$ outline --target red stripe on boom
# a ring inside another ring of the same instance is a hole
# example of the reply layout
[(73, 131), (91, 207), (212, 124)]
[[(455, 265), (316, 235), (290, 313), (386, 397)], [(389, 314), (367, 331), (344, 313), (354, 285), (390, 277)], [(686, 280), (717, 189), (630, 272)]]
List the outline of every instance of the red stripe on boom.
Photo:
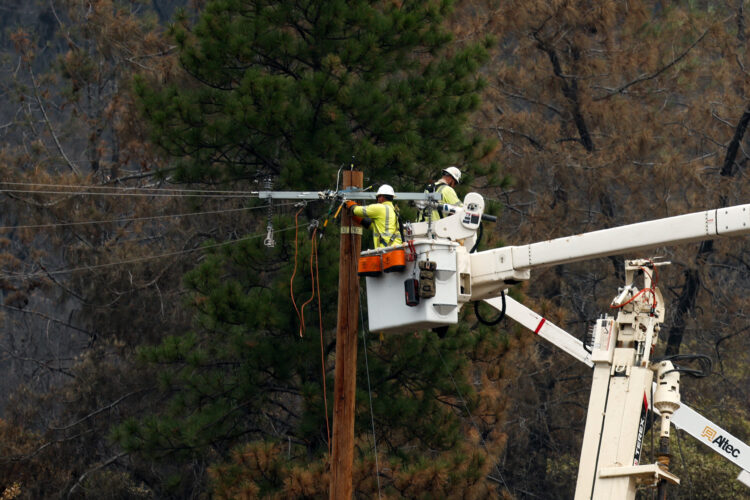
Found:
[(546, 320), (545, 318), (542, 318), (535, 330), (534, 333), (537, 334), (538, 334)]

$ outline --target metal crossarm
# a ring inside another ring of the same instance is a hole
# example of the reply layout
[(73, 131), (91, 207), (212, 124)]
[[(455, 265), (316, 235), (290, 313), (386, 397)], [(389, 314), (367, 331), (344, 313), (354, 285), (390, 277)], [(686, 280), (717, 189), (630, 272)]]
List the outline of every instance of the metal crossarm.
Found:
[[(250, 194), (257, 194), (258, 198), (263, 199), (306, 200), (330, 200), (338, 197), (348, 200), (376, 200), (376, 193), (352, 190), (337, 191), (263, 191), (253, 192)], [(441, 201), (441, 193), (425, 193), (403, 192), (395, 192), (394, 201)]]

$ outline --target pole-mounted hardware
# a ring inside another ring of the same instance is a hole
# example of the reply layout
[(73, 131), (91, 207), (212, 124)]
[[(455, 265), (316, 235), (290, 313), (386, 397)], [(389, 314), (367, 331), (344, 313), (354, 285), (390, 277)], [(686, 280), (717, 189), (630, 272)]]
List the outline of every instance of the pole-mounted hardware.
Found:
[[(268, 198), (267, 223), (267, 234), (264, 240), (264, 245), (269, 248), (275, 247), (275, 242), (273, 232), (273, 228), (272, 219), (273, 213), (272, 198)], [(265, 181), (265, 187), (269, 192), (272, 187), (272, 177), (267, 177)]]
[[(341, 199), (359, 201), (376, 200), (376, 193), (368, 192), (357, 189), (344, 189), (337, 191), (330, 190), (320, 191), (264, 191), (250, 192), (255, 195), (260, 199), (309, 200), (330, 200), (338, 198)], [(434, 193), (395, 192), (394, 201), (424, 201), (437, 202), (441, 200), (441, 193)]]

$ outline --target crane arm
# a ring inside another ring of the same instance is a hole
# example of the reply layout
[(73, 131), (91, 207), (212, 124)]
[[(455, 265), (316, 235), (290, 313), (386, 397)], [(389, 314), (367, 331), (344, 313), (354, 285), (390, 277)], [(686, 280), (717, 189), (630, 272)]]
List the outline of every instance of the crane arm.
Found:
[[(553, 344), (574, 358), (592, 368), (593, 364), (591, 358), (591, 353), (586, 350), (581, 341), (559, 327), (548, 321), (543, 317), (506, 294), (505, 301), (505, 314), (536, 334)], [(499, 311), (503, 310), (501, 298), (494, 297), (483, 301)]]
[[(681, 429), (715, 452), (737, 465), (747, 474), (750, 469), (750, 447), (745, 443), (683, 403), (674, 413), (671, 419), (676, 428)], [(750, 483), (746, 483), (750, 487)]]
[(681, 244), (700, 241), (719, 236), (727, 237), (750, 234), (750, 204), (742, 205), (688, 214), (601, 230), (524, 245), (504, 247), (471, 254), (472, 282), (478, 293), (472, 295), (472, 301), (499, 294), (498, 287), (502, 288), (504, 284), (529, 279), (530, 269), (581, 261), (594, 258), (647, 250), (662, 246)]
[[(750, 488), (750, 446), (683, 403), (679, 407), (671, 416), (671, 421), (674, 425), (742, 469), (737, 479)], [(519, 323), (589, 367), (593, 366), (590, 353), (583, 348), (583, 343), (572, 335), (544, 318), (530, 309), (511, 298), (506, 296), (505, 314)], [(500, 311), (504, 308), (499, 298), (484, 299), (487, 304)], [(651, 408), (659, 414), (658, 410)], [(656, 383), (653, 390), (656, 391)]]

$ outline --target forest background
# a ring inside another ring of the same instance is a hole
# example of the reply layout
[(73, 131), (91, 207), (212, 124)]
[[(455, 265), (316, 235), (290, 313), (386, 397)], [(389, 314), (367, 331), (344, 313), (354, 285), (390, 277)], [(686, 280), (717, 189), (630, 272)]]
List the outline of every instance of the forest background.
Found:
[[(275, 189), (334, 189), (338, 170), (355, 155), (368, 185), (389, 182), (399, 191), (420, 190), (452, 162), (466, 173), (458, 193), (481, 192), (500, 221), (486, 228), (482, 248), (520, 244), (639, 221), (747, 202), (748, 137), (750, 76), (744, 1), (492, 1), (420, 2), (4, 0), (0, 2), (0, 122), (1, 306), (0, 489), (3, 498), (314, 498), (327, 496), (338, 249), (336, 230), (322, 236), (308, 224), (329, 214), (328, 204), (266, 206), (248, 195), (271, 179)], [(357, 498), (572, 498), (591, 372), (509, 321), (488, 328), (466, 307), (459, 325), (440, 338), (431, 332), (380, 338), (362, 328), (358, 371), (355, 488)], [(743, 238), (664, 248), (654, 253), (673, 262), (659, 276), (668, 315), (657, 353), (701, 353), (714, 360), (710, 378), (682, 380), (683, 401), (747, 442), (750, 438), (750, 340), (746, 294), (750, 281), (750, 245)], [(511, 293), (579, 338), (608, 306), (623, 278), (622, 256), (540, 270)], [(736, 468), (675, 431), (673, 469), (684, 483), (670, 498), (747, 498)], [(275, 228), (276, 247), (264, 247), (269, 220)], [(650, 434), (643, 454), (653, 460)]]

